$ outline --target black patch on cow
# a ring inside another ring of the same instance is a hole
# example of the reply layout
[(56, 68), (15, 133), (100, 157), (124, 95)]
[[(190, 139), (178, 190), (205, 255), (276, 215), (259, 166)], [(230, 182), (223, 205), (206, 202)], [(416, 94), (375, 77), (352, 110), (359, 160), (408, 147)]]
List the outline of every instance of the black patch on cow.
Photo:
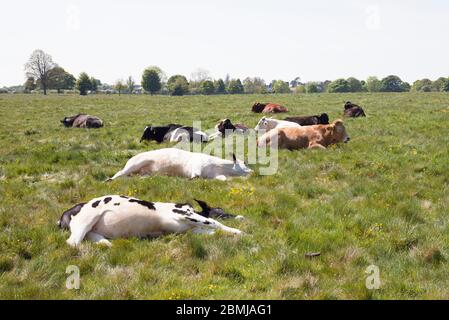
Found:
[(156, 210), (154, 203), (143, 200), (135, 199), (130, 199), (129, 202), (133, 203), (137, 203), (141, 205), (146, 207), (151, 210)]
[(107, 197), (103, 200), (105, 204), (109, 203), (112, 199), (112, 197)]
[(129, 197), (121, 195), (120, 197), (125, 199), (129, 199)]
[(203, 224), (208, 225), (212, 224), (211, 223), (210, 221), (204, 221)]
[(196, 223), (200, 222), (199, 221), (193, 218), (185, 218), (188, 219), (188, 220)]
[(58, 226), (62, 229), (69, 229), (70, 225), (70, 222), (73, 216), (76, 216), (81, 210), (86, 203), (81, 203), (76, 205), (70, 209), (64, 212), (59, 221), (58, 222)]
[(176, 209), (177, 208), (181, 208), (188, 205), (191, 206), (187, 203), (183, 203), (185, 204), (175, 204)]
[(119, 203), (114, 203), (114, 206), (119, 206), (121, 204)]
[(172, 212), (179, 214), (189, 216), (193, 214), (191, 212), (178, 209), (173, 209)]
[(93, 204), (92, 202), (92, 207), (95, 208), (99, 205), (101, 201), (99, 199), (97, 202), (96, 200)]

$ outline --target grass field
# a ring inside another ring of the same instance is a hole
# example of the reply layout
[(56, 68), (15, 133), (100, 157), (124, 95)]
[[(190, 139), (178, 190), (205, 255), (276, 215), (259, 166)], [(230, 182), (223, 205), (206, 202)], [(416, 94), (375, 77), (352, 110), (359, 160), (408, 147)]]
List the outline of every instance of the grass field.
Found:
[[(3, 122), (0, 128), (0, 299), (83, 299), (87, 298), (158, 299), (449, 299), (449, 94), (400, 94), (319, 94), (315, 95), (150, 97), (146, 96), (74, 96), (0, 95), (0, 114)], [(225, 117), (254, 127), (260, 117), (250, 112), (252, 102), (267, 100), (280, 103), (290, 108), (290, 116), (328, 112), (332, 120), (340, 117), (345, 99), (361, 104), (369, 117), (365, 119), (349, 119), (344, 121), (352, 142), (323, 151), (279, 151), (279, 169), (277, 175), (233, 179), (227, 182), (161, 177), (121, 179), (108, 184), (102, 182), (122, 167), (129, 157), (139, 152), (169, 145), (140, 144), (139, 139), (145, 124), (190, 123), (194, 120), (203, 120), (203, 128), (213, 127), (217, 120)], [(68, 247), (65, 242), (69, 234), (58, 229), (55, 223), (63, 211), (79, 202), (107, 194), (125, 194), (152, 201), (175, 202), (192, 202), (195, 197), (247, 217), (245, 221), (230, 221), (225, 224), (242, 229), (247, 235), (239, 237), (218, 233), (212, 236), (187, 234), (169, 236), (153, 240), (115, 240), (111, 249), (84, 242), (79, 250)], [(79, 112), (97, 115), (106, 121), (101, 130), (65, 129), (59, 124), (59, 119)], [(67, 265), (79, 266), (81, 273), (81, 290), (68, 290), (65, 286)], [(381, 285), (380, 290), (367, 290), (365, 269), (370, 265), (379, 266)], [(308, 259), (304, 255), (310, 252), (321, 252), (320, 258)]]

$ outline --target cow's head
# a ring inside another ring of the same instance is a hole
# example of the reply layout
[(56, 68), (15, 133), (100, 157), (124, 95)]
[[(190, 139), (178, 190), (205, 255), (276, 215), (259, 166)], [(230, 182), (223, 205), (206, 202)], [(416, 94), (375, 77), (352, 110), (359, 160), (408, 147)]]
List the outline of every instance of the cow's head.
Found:
[(214, 218), (227, 219), (233, 219), (231, 218), (240, 219), (244, 217), (234, 215), (226, 212), (221, 208), (213, 208), (208, 205), (205, 201), (194, 199), (200, 206), (202, 210), (199, 214), (207, 218), (211, 218), (216, 219)]
[(268, 128), (269, 122), (267, 118), (265, 117), (264, 117), (260, 119), (258, 123), (254, 129), (256, 132), (262, 130), (266, 130)]
[(143, 134), (140, 140), (141, 143), (144, 140), (151, 140), (155, 138), (156, 134), (155, 129), (150, 125), (145, 127)]
[(253, 105), (252, 110), (252, 112), (257, 113), (262, 113), (266, 106), (266, 104), (262, 104), (262, 103), (257, 102)]
[(64, 229), (70, 229), (70, 223), (72, 219), (72, 217), (77, 215), (81, 210), (85, 204), (86, 203), (80, 203), (71, 208), (63, 213), (58, 223), (59, 228)]
[(73, 126), (73, 122), (74, 122), (77, 116), (74, 116), (70, 117), (66, 117), (62, 120), (60, 121), (65, 127), (69, 127)]
[(324, 113), (320, 115), (319, 120), (319, 124), (325, 124), (323, 125), (329, 124), (329, 116), (325, 113)]
[(336, 143), (340, 143), (342, 142), (347, 143), (350, 141), (350, 137), (348, 136), (342, 120), (338, 119), (328, 126), (327, 130), (329, 131), (331, 139), (331, 143), (336, 144)]

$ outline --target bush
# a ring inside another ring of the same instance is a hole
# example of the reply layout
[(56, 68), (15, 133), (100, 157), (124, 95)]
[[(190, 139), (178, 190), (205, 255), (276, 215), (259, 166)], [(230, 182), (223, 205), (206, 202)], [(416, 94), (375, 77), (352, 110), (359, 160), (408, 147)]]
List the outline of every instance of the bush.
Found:
[(170, 95), (175, 96), (182, 96), (189, 93), (189, 84), (185, 76), (181, 75), (174, 75), (169, 78), (167, 84), (168, 91)]
[(276, 93), (291, 93), (290, 87), (288, 82), (285, 82), (281, 80), (278, 80), (274, 82), (273, 87), (273, 92)]
[(310, 82), (305, 85), (305, 91), (308, 93), (317, 93), (319, 92), (317, 84), (313, 82)]
[(328, 92), (331, 93), (343, 93), (350, 92), (351, 88), (350, 85), (347, 80), (343, 79), (337, 79), (329, 84), (328, 88)]
[(79, 89), (80, 95), (87, 95), (87, 92), (92, 89), (92, 84), (91, 80), (87, 74), (88, 73), (82, 72), (77, 80), (76, 87), (78, 91)]
[(244, 88), (240, 80), (241, 79), (234, 79), (229, 82), (228, 91), (227, 89), (228, 93), (233, 94), (241, 94), (244, 92)]
[(391, 75), (387, 77), (383, 79), (382, 78), (380, 90), (382, 92), (403, 92), (409, 90), (410, 86), (410, 85), (403, 82), (399, 77), (394, 75)]
[(361, 92), (363, 91), (362, 82), (357, 79), (353, 77), (351, 77), (347, 79), (347, 83), (348, 82), (350, 88), (350, 92)]
[(161, 78), (158, 71), (154, 68), (148, 68), (146, 69), (145, 69), (143, 74), (141, 84), (144, 90), (148, 92), (152, 95), (157, 92), (161, 90), (162, 87)]
[(214, 94), (215, 90), (215, 87), (213, 82), (209, 80), (204, 80), (206, 81), (201, 82), (200, 87), (200, 92), (205, 95), (209, 95)]

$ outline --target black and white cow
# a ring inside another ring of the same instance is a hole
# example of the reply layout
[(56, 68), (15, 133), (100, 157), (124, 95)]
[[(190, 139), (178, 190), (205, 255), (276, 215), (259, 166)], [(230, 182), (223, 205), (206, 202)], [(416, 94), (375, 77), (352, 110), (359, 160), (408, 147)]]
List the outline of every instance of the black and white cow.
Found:
[(158, 143), (165, 141), (170, 142), (176, 142), (187, 141), (200, 143), (209, 141), (207, 135), (203, 132), (195, 128), (176, 124), (170, 124), (166, 126), (156, 126), (158, 127), (149, 126), (145, 127), (144, 132), (142, 136), (140, 141), (147, 140), (151, 141), (152, 139)]
[(229, 119), (224, 119), (219, 121), (215, 127), (216, 132), (208, 137), (210, 141), (219, 137), (225, 137), (230, 134), (236, 133), (241, 134), (245, 134), (248, 132), (249, 128), (242, 124), (232, 124), (231, 120)]
[(296, 123), (302, 126), (304, 126), (321, 125), (319, 124), (325, 125), (329, 124), (329, 118), (328, 114), (324, 113), (320, 114), (322, 115), (305, 116), (289, 117), (283, 120), (288, 121)]
[(111, 246), (110, 239), (137, 237), (141, 238), (156, 237), (172, 233), (183, 233), (188, 231), (204, 234), (213, 234), (217, 229), (233, 234), (242, 234), (240, 230), (228, 227), (217, 221), (197, 213), (190, 204), (183, 204), (151, 202), (130, 197), (114, 195), (110, 195), (93, 199), (86, 203), (81, 203), (64, 212), (58, 223), (60, 228), (70, 230), (71, 234), (67, 242), (71, 246), (76, 247), (80, 245), (83, 239), (87, 239), (96, 243)]

